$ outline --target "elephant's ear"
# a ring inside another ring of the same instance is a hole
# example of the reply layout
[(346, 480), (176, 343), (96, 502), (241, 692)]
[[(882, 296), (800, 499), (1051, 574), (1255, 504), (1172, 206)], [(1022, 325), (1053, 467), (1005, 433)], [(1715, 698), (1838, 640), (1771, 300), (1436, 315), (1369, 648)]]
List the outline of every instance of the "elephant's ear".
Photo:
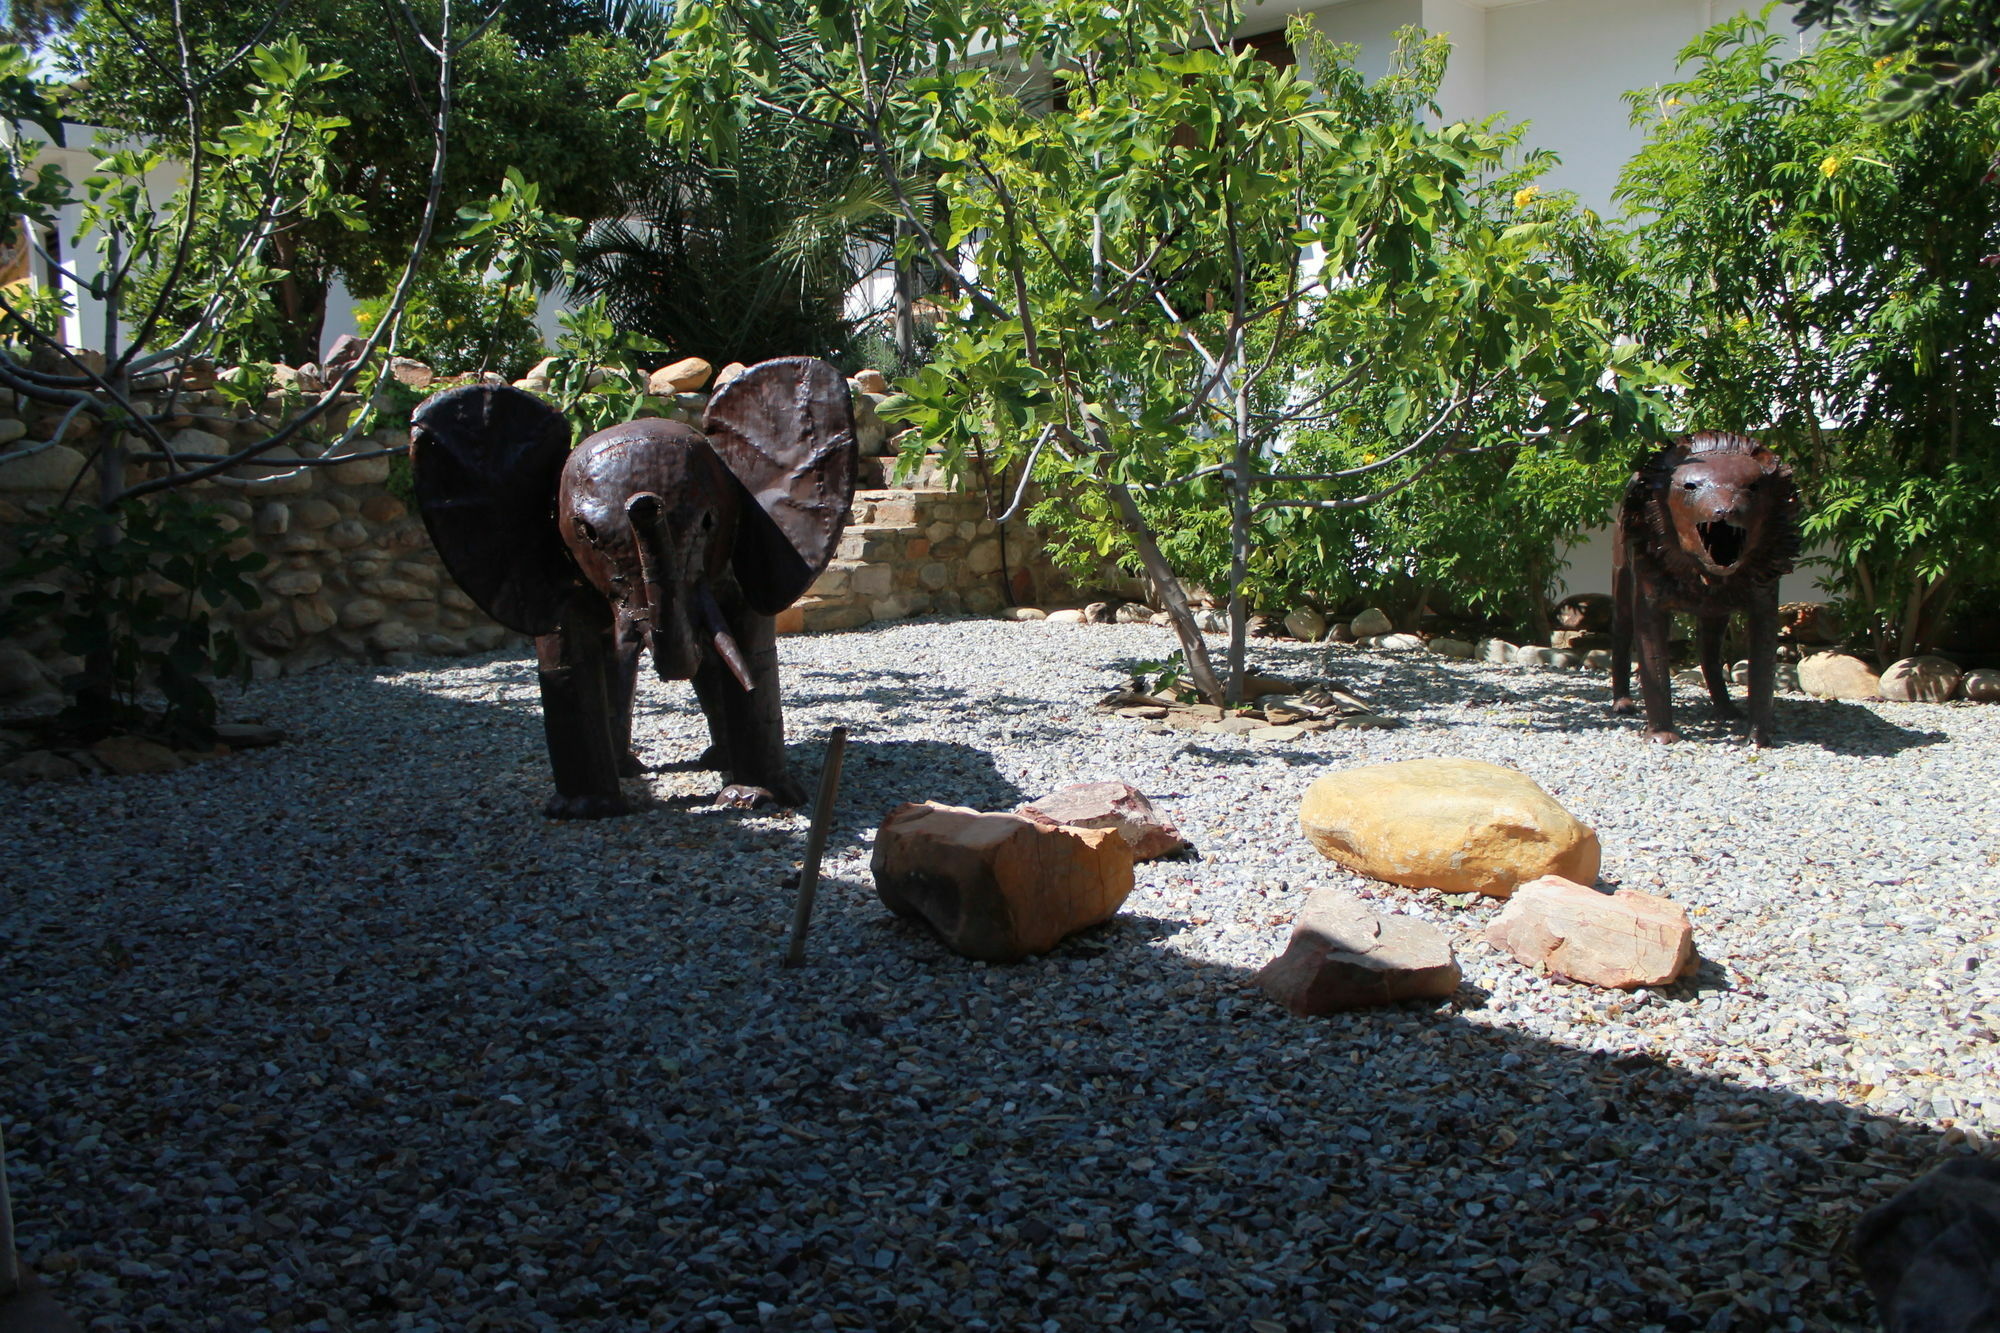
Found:
[(539, 635), (556, 629), (561, 604), (579, 576), (563, 545), (554, 514), (558, 484), (570, 450), (571, 428), (564, 417), (540, 398), (504, 385), (474, 385), (448, 390), (429, 399), (413, 413), (411, 454), (418, 507), (440, 557), (459, 586), (491, 617), (515, 631)]
[(802, 595), (829, 562), (851, 514), (857, 447), (848, 385), (835, 367), (812, 357), (774, 359), (755, 365), (716, 393), (708, 406), (703, 427), (713, 449), (754, 500), (739, 524), (734, 562), (737, 578), (751, 607), (762, 614), (776, 614)]

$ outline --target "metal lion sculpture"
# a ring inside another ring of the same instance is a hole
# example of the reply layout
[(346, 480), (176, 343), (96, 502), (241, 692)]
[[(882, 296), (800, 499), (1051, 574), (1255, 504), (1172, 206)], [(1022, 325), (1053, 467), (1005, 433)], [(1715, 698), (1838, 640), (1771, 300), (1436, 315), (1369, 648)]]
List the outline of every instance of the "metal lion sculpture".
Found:
[(1748, 711), (1753, 744), (1772, 744), (1780, 576), (1793, 570), (1799, 547), (1799, 497), (1790, 468), (1754, 439), (1722, 432), (1699, 432), (1670, 443), (1646, 460), (1629, 483), (1617, 518), (1613, 562), (1613, 712), (1624, 716), (1637, 711), (1630, 692), (1632, 646), (1636, 637), (1647, 738), (1662, 744), (1680, 739), (1673, 725), (1669, 632), (1671, 612), (1689, 612), (1698, 622), (1702, 672), (1717, 713), (1728, 719), (1740, 716), (1729, 696), (1722, 641), (1732, 614), (1746, 615), (1749, 643)]
[(700, 432), (678, 422), (645, 418), (599, 431), (571, 449), (571, 424), (544, 400), (510, 387), (475, 384), (428, 399), (411, 418), (414, 486), (420, 511), (445, 565), (464, 591), (497, 622), (535, 637), (545, 734), (557, 793), (545, 810), (555, 818), (597, 818), (628, 813), (619, 778), (644, 771), (630, 741), (639, 652), (647, 646), (661, 678), (691, 680), (714, 742), (703, 758), (725, 777), (715, 803), (747, 808), (770, 801), (796, 805), (804, 795), (787, 771), (773, 617), (801, 596), (829, 561), (850, 515), (857, 453), (848, 387), (839, 372), (822, 360), (787, 358), (760, 363), (713, 394)]

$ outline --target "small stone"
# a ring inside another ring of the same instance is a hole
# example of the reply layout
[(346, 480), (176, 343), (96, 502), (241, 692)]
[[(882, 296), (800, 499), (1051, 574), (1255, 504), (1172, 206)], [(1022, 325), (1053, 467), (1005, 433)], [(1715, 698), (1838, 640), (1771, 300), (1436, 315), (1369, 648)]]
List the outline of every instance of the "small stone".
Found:
[(1047, 614), (1046, 619), (1049, 623), (1072, 624), (1081, 624), (1086, 622), (1086, 613), (1083, 609), (1075, 608), (1053, 610)]
[(1314, 891), (1297, 917), (1285, 952), (1265, 965), (1255, 976), (1258, 987), (1297, 1016), (1314, 1016), (1405, 1000), (1449, 997), (1459, 986), (1461, 974), (1446, 936), (1436, 926), (1408, 916), (1378, 914), (1353, 895), (1323, 888)]
[(740, 362), (731, 362), (723, 367), (715, 376), (712, 386), (713, 390), (719, 390), (746, 372), (748, 367)]
[(699, 391), (707, 385), (713, 370), (711, 363), (701, 357), (686, 357), (652, 372), (648, 379), (647, 392), (662, 397)]
[(1980, 667), (1966, 672), (1961, 684), (1961, 692), (1964, 698), (1971, 701), (1985, 703), (2000, 702), (2000, 668)]
[(27, 457), (17, 458), (0, 466), (0, 492), (59, 492), (67, 489), (85, 467), (85, 455), (68, 445), (56, 444)]
[(119, 735), (99, 741), (90, 747), (90, 753), (113, 774), (129, 776), (169, 772), (184, 766), (180, 757), (169, 747), (137, 736)]
[(219, 723), (214, 729), (215, 739), (235, 749), (259, 748), (277, 745), (285, 741), (286, 735), (281, 729), (266, 724), (253, 722)]
[(1291, 725), (1268, 725), (1255, 728), (1244, 734), (1250, 739), (1255, 741), (1280, 743), (1295, 741), (1305, 734), (1299, 727)]
[(1009, 607), (1000, 613), (1000, 619), (1016, 622), (1041, 621), (1050, 618), (1048, 613), (1036, 607)]
[(1957, 664), (1945, 658), (1933, 655), (1920, 655), (1899, 660), (1885, 669), (1878, 682), (1883, 699), (1895, 701), (1939, 703), (1951, 699), (1958, 691), (1963, 675)]
[(415, 389), (429, 388), (437, 377), (432, 367), (418, 360), (401, 356), (391, 358), (388, 364), (389, 374), (404, 386)]
[(886, 378), (881, 372), (871, 369), (865, 369), (858, 372), (853, 378), (851, 382), (855, 389), (862, 392), (880, 395), (885, 395), (891, 392), (890, 386)]
[(990, 962), (1008, 962), (1048, 951), (1068, 935), (1114, 916), (1133, 888), (1131, 848), (1117, 831), (1046, 824), (1016, 813), (989, 813), (928, 802), (905, 804), (891, 813), (877, 834), (871, 865), (879, 898), (895, 913), (926, 922), (953, 952)]
[(1409, 886), (1509, 897), (1519, 885), (1551, 873), (1594, 882), (1601, 854), (1596, 833), (1569, 814), (1531, 779), (1516, 770), (1477, 760), (1430, 758), (1359, 766), (1320, 777), (1311, 785), (1300, 807), (1301, 828), (1322, 855), (1372, 878)]
[(1583, 664), (1585, 668), (1597, 671), (1608, 671), (1612, 665), (1613, 655), (1609, 650), (1597, 649), (1584, 654)]
[(1334, 725), (1336, 730), (1393, 729), (1402, 725), (1398, 719), (1371, 713), (1358, 713), (1341, 716)]
[(1808, 657), (1799, 663), (1799, 677), (1802, 689), (1815, 697), (1838, 699), (1868, 699), (1881, 697), (1881, 680), (1867, 663), (1850, 655), (1832, 652), (1821, 652)]
[(1199, 730), (1208, 733), (1238, 735), (1245, 735), (1266, 725), (1262, 721), (1240, 716), (1230, 716), (1218, 720), (1205, 722)]
[(1608, 895), (1560, 876), (1548, 875), (1521, 886), (1486, 932), (1487, 941), (1522, 963), (1544, 969), (1555, 976), (1602, 987), (1628, 989), (1669, 984), (1694, 966), (1695, 956), (1691, 926), (1686, 910), (1664, 897), (1626, 888)]
[(408, 512), (407, 507), (400, 499), (388, 494), (370, 495), (361, 505), (361, 516), (374, 523), (386, 523), (393, 522), (405, 516)]
[(1532, 645), (1526, 645), (1515, 649), (1512, 656), (1513, 663), (1517, 665), (1535, 665), (1552, 666), (1556, 664), (1557, 652), (1551, 648)]
[(358, 629), (377, 624), (386, 616), (387, 610), (383, 603), (373, 598), (359, 597), (348, 602), (340, 611), (340, 624), (347, 629)]
[(1388, 615), (1378, 608), (1369, 607), (1355, 616), (1350, 623), (1350, 629), (1356, 639), (1368, 638), (1392, 633), (1395, 627)]
[(1495, 638), (1486, 638), (1478, 641), (1475, 647), (1475, 659), (1485, 662), (1504, 665), (1512, 663), (1517, 647), (1508, 641)]
[(0, 766), (0, 779), (19, 784), (27, 784), (46, 781), (69, 781), (83, 776), (84, 770), (74, 762), (50, 751), (39, 750), (26, 753)]
[(264, 581), (265, 589), (273, 595), (287, 597), (308, 595), (318, 592), (322, 585), (321, 574), (309, 569), (286, 569), (267, 576)]
[(0, 698), (11, 698), (40, 691), (47, 685), (47, 674), (39, 659), (25, 649), (13, 644), (0, 644)]
[(1118, 708), (1115, 715), (1124, 718), (1138, 720), (1163, 720), (1168, 714), (1168, 708), (1161, 705), (1134, 705)]
[(1429, 640), (1426, 646), (1431, 653), (1458, 659), (1471, 659), (1474, 655), (1474, 645), (1466, 641), (1448, 637), (1439, 637)]
[(1292, 637), (1307, 642), (1317, 642), (1326, 636), (1328, 621), (1322, 613), (1310, 607), (1301, 607), (1288, 614), (1284, 619), (1284, 626)]
[(1214, 607), (1204, 607), (1194, 611), (1195, 626), (1204, 633), (1223, 633), (1229, 630), (1229, 622), (1226, 612)]
[[(1121, 780), (1073, 784), (1018, 808), (1018, 813), (1069, 827), (1117, 829), (1132, 850), (1135, 861), (1147, 861), (1175, 854), (1188, 847), (1187, 841), (1136, 787)], [(1157, 715), (1164, 716), (1167, 710), (1161, 708)]]
[(1121, 624), (1148, 623), (1154, 613), (1151, 608), (1139, 603), (1128, 602), (1118, 606), (1113, 613), (1113, 622)]

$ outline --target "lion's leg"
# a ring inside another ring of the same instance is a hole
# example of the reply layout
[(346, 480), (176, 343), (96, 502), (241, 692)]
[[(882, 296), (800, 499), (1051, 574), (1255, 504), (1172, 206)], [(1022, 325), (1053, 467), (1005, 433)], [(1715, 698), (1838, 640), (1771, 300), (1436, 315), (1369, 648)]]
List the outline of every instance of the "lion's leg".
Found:
[(1612, 712), (1618, 715), (1630, 715), (1638, 710), (1631, 696), (1631, 661), (1636, 591), (1630, 548), (1621, 518), (1613, 555), (1612, 592)]
[(1635, 630), (1638, 648), (1640, 684), (1648, 739), (1662, 743), (1668, 743), (1680, 739), (1673, 725), (1673, 709), (1671, 689), (1671, 664), (1669, 644), (1670, 614), (1642, 581), (1640, 585)]
[(1774, 703), (1778, 623), (1778, 593), (1775, 580), (1770, 588), (1761, 592), (1751, 605), (1748, 619), (1749, 641), (1749, 711), (1753, 744), (1763, 747), (1773, 744), (1774, 726)]
[(1740, 715), (1730, 696), (1726, 665), (1723, 660), (1724, 641), (1728, 625), (1728, 616), (1700, 616), (1699, 623), (1700, 656), (1703, 675), (1717, 714), (1725, 718), (1734, 719)]

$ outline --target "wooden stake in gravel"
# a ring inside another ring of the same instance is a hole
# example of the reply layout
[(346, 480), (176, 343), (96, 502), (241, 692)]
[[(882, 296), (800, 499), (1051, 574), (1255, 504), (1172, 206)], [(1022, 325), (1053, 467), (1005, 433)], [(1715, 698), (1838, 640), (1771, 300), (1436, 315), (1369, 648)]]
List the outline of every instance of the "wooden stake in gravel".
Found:
[(797, 967), (803, 965), (805, 943), (814, 905), (819, 868), (831, 821), (835, 796), (838, 787), (846, 737), (845, 726), (835, 726), (830, 731), (804, 859), (802, 864), (790, 945), (784, 960), (785, 967)]
[(21, 1284), (14, 1246), (13, 1222), (10, 1199), (7, 1187), (4, 1134), (0, 1134), (0, 1299), (15, 1295)]

